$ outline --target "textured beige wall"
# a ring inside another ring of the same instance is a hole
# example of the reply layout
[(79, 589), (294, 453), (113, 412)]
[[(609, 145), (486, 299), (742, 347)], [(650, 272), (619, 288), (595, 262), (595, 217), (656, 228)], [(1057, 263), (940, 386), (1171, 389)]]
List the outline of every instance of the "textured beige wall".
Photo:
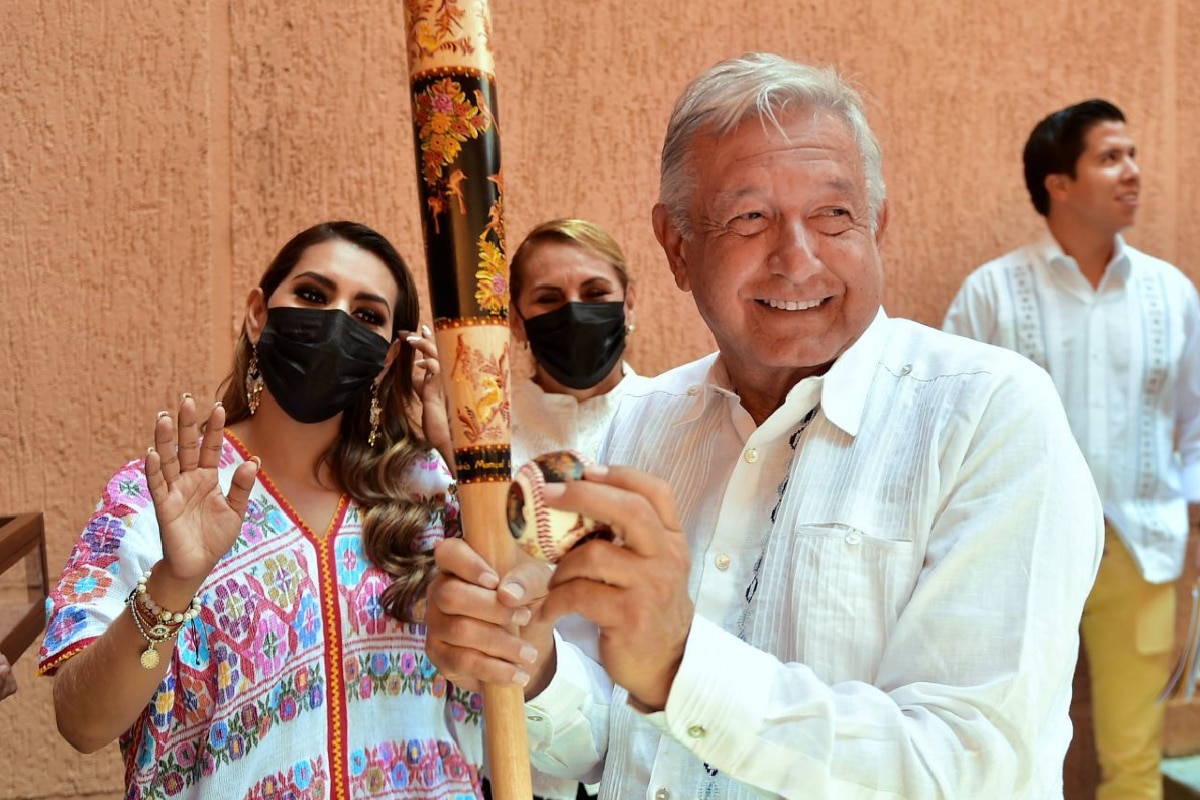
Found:
[[(0, 512), (44, 510), (55, 573), (112, 469), (143, 450), (154, 413), (180, 390), (211, 393), (221, 378), (245, 293), (270, 256), (289, 235), (322, 218), (356, 217), (385, 231), (419, 271), (422, 263), (399, 3), (349, 1), (312, 3), (60, 2), (0, 0), (5, 27), (0, 57), (0, 442)], [(1195, 0), (1042, 0), (994, 4), (905, 0), (661, 0), (496, 0), (494, 14), (509, 228), (514, 239), (547, 216), (589, 216), (612, 230), (629, 250), (642, 305), (631, 359), (648, 374), (704, 353), (712, 346), (688, 299), (672, 285), (649, 226), (661, 136), (672, 98), (692, 74), (725, 56), (768, 48), (802, 59), (837, 63), (868, 90), (892, 198), (887, 252), (889, 312), (936, 324), (965, 272), (1040, 229), (1021, 187), (1019, 155), (1028, 128), (1047, 111), (1090, 95), (1105, 95), (1126, 109), (1140, 144), (1146, 184), (1141, 221), (1130, 240), (1198, 275), (1200, 124), (1200, 21)], [(115, 747), (89, 758), (76, 755), (56, 736), (47, 681), (32, 679), (33, 654), (17, 663), (22, 692), (0, 706), (0, 799), (119, 795), (120, 778)]]

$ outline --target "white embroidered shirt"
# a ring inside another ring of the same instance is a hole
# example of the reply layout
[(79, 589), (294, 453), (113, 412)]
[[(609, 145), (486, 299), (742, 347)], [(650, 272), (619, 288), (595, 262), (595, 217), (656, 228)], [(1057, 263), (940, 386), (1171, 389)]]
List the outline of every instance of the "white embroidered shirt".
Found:
[[(544, 771), (595, 778), (602, 766), (601, 798), (1014, 798), (1062, 798), (1062, 761), (1072, 733), (1068, 715), (1079, 618), (1099, 562), (1103, 523), (1098, 497), (1046, 373), (1014, 354), (882, 314), (824, 376), (800, 381), (773, 415), (757, 428), (732, 391), (721, 360), (714, 355), (661, 375), (624, 403), (611, 429), (604, 460), (644, 469), (669, 481), (692, 549), (690, 587), (697, 610), (665, 711), (642, 716), (582, 650), (560, 639), (555, 678), (526, 708), (534, 763)], [(798, 438), (799, 423), (819, 403), (819, 412)]]
[(1182, 573), (1188, 525), (1187, 502), (1200, 501), (1200, 302), (1192, 282), (1172, 265), (1134, 249), (1117, 236), (1115, 255), (1095, 290), (1049, 233), (1037, 243), (1014, 251), (979, 268), (967, 278), (946, 315), (944, 330), (1018, 351), (1050, 372), (1075, 434), (1093, 475), (1107, 516), (1151, 583), (1175, 580)]

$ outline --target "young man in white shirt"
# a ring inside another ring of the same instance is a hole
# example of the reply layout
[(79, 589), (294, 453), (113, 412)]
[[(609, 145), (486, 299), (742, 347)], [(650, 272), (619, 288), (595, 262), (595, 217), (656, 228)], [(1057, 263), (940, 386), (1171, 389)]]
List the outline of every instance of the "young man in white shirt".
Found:
[(944, 330), (1019, 351), (1050, 372), (1100, 493), (1106, 518), (1106, 553), (1080, 625), (1090, 667), (1094, 729), (1101, 776), (1098, 800), (1162, 798), (1160, 759), (1165, 705), (1155, 701), (1169, 677), (1175, 618), (1174, 581), (1182, 572), (1189, 521), (1188, 504), (1200, 499), (1200, 306), (1193, 283), (1173, 266), (1128, 246), (1119, 233), (1134, 223), (1142, 183), (1134, 143), (1120, 109), (1103, 100), (1088, 100), (1053, 113), (1035, 126), (1024, 150), (1025, 179), (1034, 207), (1046, 220), (1048, 232), (1038, 241), (985, 264), (968, 277), (947, 313)]
[[(601, 798), (952, 798), (1062, 799), (1062, 759), (1070, 737), (1068, 711), (1079, 615), (1099, 561), (1102, 525), (1098, 498), (1048, 377), (1017, 355), (884, 315), (881, 241), (888, 221), (880, 153), (857, 94), (833, 73), (769, 54), (753, 54), (716, 65), (693, 81), (675, 106), (664, 146), (661, 191), (653, 222), (678, 286), (691, 294), (720, 351), (660, 376), (626, 400), (610, 428), (602, 467), (587, 470), (583, 481), (551, 486), (551, 502), (609, 523), (624, 544), (593, 540), (567, 553), (554, 572), (531, 562), (498, 576), (461, 540), (437, 550), (440, 573), (428, 596), (428, 652), (450, 681), (524, 685), (532, 760), (543, 771), (601, 781)], [(597, 624), (599, 663), (552, 631), (552, 619), (576, 611)]]

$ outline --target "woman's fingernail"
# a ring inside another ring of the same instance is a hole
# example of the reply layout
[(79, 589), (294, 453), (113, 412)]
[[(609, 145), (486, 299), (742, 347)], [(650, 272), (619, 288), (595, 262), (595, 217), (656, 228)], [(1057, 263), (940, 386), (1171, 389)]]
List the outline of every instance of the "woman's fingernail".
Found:
[(427, 359), (418, 359), (414, 361), (414, 366), (417, 367), (424, 368), (427, 363)]
[(518, 657), (520, 661), (530, 664), (535, 663), (537, 656), (537, 651), (533, 646), (526, 644), (521, 647)]
[(609, 470), (607, 465), (597, 463), (586, 466), (583, 471), (584, 478), (591, 477), (601, 478), (607, 475)]
[(188, 399), (192, 399), (192, 394), (185, 392), (180, 394), (180, 400), (182, 401)]
[(156, 416), (156, 420), (161, 419), (164, 417), (169, 417), (170, 413), (167, 411), (159, 411)]
[(252, 455), (249, 460), (254, 462), (257, 466), (261, 470), (262, 462), (262, 458), (256, 455)]
[(518, 627), (522, 627), (526, 625), (530, 622), (532, 615), (529, 609), (525, 608), (520, 608), (515, 611), (513, 615), (513, 623)]
[(522, 599), (526, 593), (524, 587), (517, 583), (513, 582), (506, 582), (501, 588), (512, 597), (518, 600)]
[(424, 336), (428, 337), (432, 336), (432, 332), (427, 325), (422, 324), (421, 329)]
[(530, 677), (528, 673), (521, 669), (517, 669), (513, 677), (513, 682), (517, 685), (524, 687), (529, 683)]
[(406, 341), (409, 343), (415, 343), (421, 341), (422, 337), (415, 334), (406, 337)]
[(223, 404), (221, 400), (216, 400), (214, 403), (214, 409), (217, 408), (223, 408)]

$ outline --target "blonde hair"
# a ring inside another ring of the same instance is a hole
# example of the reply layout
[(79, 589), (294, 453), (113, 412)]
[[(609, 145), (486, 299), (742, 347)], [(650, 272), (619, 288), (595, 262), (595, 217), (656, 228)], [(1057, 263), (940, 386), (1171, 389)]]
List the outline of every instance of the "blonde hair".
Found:
[(562, 218), (544, 222), (533, 229), (524, 239), (510, 260), (510, 270), (509, 283), (511, 302), (515, 305), (524, 282), (523, 270), (525, 264), (538, 244), (548, 241), (554, 241), (577, 245), (592, 253), (612, 266), (616, 271), (623, 291), (628, 290), (629, 280), (626, 259), (619, 245), (611, 235), (593, 222), (577, 218)]

